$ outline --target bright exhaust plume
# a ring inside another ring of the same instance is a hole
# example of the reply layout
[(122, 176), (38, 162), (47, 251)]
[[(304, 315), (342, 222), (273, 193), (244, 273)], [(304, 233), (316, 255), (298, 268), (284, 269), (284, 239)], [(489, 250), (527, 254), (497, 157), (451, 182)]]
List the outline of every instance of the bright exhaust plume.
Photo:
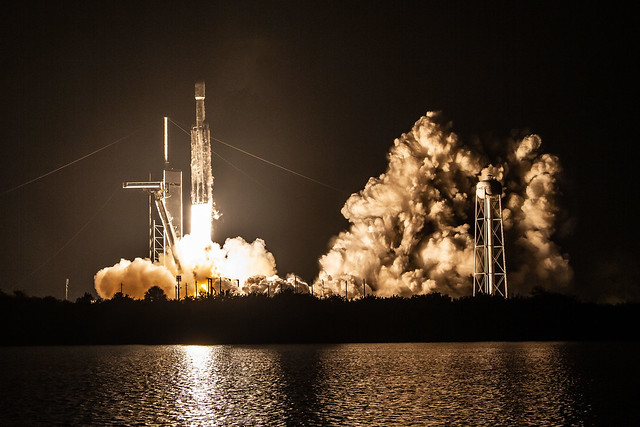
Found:
[(191, 204), (191, 235), (198, 239), (202, 239), (205, 241), (209, 241), (212, 236), (212, 201), (207, 203), (197, 204)]
[[(261, 291), (267, 292), (267, 280), (273, 282), (279, 280), (276, 274), (276, 265), (274, 257), (266, 248), (265, 242), (260, 238), (250, 243), (239, 237), (227, 239), (222, 246), (200, 236), (187, 235), (178, 241), (174, 249), (178, 252), (182, 266), (182, 272), (178, 271), (171, 256), (163, 256), (156, 262), (139, 258), (132, 262), (124, 259), (113, 266), (101, 269), (94, 277), (95, 288), (99, 296), (106, 299), (111, 298), (122, 289), (124, 294), (137, 299), (143, 298), (146, 290), (155, 285), (161, 287), (170, 298), (175, 298), (176, 275), (181, 275), (181, 297), (185, 296), (185, 283), (187, 295), (193, 296), (196, 292), (199, 296), (207, 292), (207, 278), (214, 279), (214, 292), (229, 291), (235, 294), (243, 294), (249, 291), (257, 292)], [(254, 278), (250, 285), (245, 285), (249, 278)], [(263, 283), (257, 287), (255, 283)]]

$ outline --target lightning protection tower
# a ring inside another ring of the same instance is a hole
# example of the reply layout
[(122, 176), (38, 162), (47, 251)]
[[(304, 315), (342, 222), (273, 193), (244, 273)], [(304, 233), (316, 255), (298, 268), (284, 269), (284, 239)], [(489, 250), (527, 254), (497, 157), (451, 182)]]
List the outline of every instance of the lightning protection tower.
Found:
[(476, 188), (475, 221), (474, 266), (473, 283), (473, 295), (482, 294), (508, 296), (504, 243), (503, 222), (501, 202), (502, 196), (502, 185), (490, 175), (485, 179), (480, 181)]

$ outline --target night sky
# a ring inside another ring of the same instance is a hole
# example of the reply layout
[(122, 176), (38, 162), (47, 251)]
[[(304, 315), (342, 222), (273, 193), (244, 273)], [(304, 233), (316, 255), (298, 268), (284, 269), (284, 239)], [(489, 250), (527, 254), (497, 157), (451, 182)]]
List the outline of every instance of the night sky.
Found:
[[(224, 217), (214, 225), (214, 240), (221, 243), (228, 237), (263, 238), (275, 257), (279, 275), (294, 272), (310, 282), (318, 274), (318, 257), (326, 252), (331, 237), (349, 226), (339, 211), (350, 194), (363, 188), (369, 177), (385, 172), (387, 149), (427, 111), (439, 110), (452, 122), (454, 131), (465, 141), (479, 140), (488, 145), (526, 130), (542, 136), (543, 150), (559, 156), (565, 170), (561, 184), (564, 223), (555, 239), (570, 258), (576, 274), (571, 292), (581, 296), (621, 300), (640, 299), (637, 180), (634, 172), (637, 101), (633, 99), (632, 62), (637, 56), (636, 26), (628, 10), (610, 10), (611, 4), (558, 6), (558, 2), (391, 2), (221, 1), (213, 2), (25, 2), (3, 8), (0, 26), (1, 84), (0, 228), (2, 235), (0, 290), (23, 289), (28, 295), (64, 297), (65, 278), (70, 278), (70, 299), (92, 291), (94, 273), (121, 260), (147, 256), (147, 198), (143, 192), (122, 190), (122, 181), (160, 177), (162, 162), (162, 117), (166, 115), (188, 130), (194, 122), (194, 82), (206, 81), (206, 110), (212, 136), (328, 185), (323, 186), (268, 165), (214, 141), (213, 146), (214, 198)], [(189, 137), (175, 125), (170, 126), (170, 162), (189, 176)], [(125, 137), (120, 143), (27, 185), (21, 185)]]

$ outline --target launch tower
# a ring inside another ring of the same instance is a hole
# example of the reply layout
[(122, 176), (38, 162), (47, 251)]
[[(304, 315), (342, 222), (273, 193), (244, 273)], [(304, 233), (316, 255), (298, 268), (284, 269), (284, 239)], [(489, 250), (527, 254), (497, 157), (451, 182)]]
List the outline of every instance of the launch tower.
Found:
[[(158, 261), (161, 253), (165, 255), (170, 251), (179, 270), (181, 266), (173, 245), (183, 236), (182, 204), (182, 171), (169, 167), (168, 154), (168, 118), (164, 116), (164, 161), (163, 176), (161, 181), (151, 181), (151, 175), (149, 181), (131, 181), (123, 183), (123, 189), (141, 189), (149, 192), (149, 258), (153, 261)], [(159, 220), (153, 215), (155, 205)]]
[(502, 209), (501, 205), (502, 193), (502, 185), (490, 175), (485, 179), (480, 181), (476, 188), (475, 221), (474, 266), (473, 283), (473, 295), (479, 294), (500, 295), (507, 298), (507, 282), (505, 258)]
[[(132, 181), (123, 183), (123, 188), (146, 190), (149, 194), (149, 258), (153, 261), (158, 261), (161, 254), (171, 254), (179, 271), (181, 266), (174, 246), (183, 235), (182, 171), (171, 167), (168, 158), (168, 118), (164, 116), (164, 166), (161, 181), (153, 181), (149, 175), (149, 181)], [(216, 210), (212, 195), (213, 181), (211, 158), (210, 130), (205, 118), (205, 82), (197, 82), (195, 86), (196, 120), (191, 130), (191, 235), (208, 240), (212, 238), (212, 218), (217, 219), (220, 215)]]

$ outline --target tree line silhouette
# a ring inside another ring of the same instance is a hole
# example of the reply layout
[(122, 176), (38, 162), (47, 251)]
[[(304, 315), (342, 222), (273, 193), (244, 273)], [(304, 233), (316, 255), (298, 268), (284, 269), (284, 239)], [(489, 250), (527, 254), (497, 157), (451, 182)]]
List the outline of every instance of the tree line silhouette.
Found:
[(3, 326), (0, 335), (0, 345), (152, 344), (251, 344), (286, 343), (404, 342), (465, 341), (632, 340), (639, 340), (640, 333), (635, 325), (640, 324), (640, 303), (630, 303), (613, 305), (582, 302), (570, 296), (539, 291), (528, 297), (505, 298), (486, 296), (454, 298), (437, 293), (406, 298), (400, 297), (382, 298), (373, 296), (352, 300), (336, 297), (320, 299), (310, 295), (285, 292), (269, 297), (262, 295), (222, 295), (197, 299), (169, 300), (162, 290), (151, 288), (142, 300), (135, 300), (121, 293), (108, 300), (96, 300), (88, 293), (73, 302), (59, 300), (53, 297), (29, 297), (19, 290), (10, 295), (0, 290), (0, 317)]

